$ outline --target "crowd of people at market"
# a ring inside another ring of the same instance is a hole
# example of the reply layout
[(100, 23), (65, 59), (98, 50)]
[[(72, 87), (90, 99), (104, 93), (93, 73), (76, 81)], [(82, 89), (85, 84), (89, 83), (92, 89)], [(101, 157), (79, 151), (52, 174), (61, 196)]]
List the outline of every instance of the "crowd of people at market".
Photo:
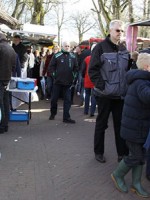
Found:
[(24, 78), (33, 78), (37, 79), (38, 93), (40, 100), (50, 100), (50, 113), (49, 120), (55, 120), (57, 113), (59, 97), (63, 100), (63, 123), (76, 124), (75, 120), (71, 118), (70, 113), (71, 105), (74, 104), (74, 96), (78, 95), (80, 99), (80, 106), (84, 106), (84, 115), (88, 115), (92, 117), (96, 116), (96, 120), (94, 134), (94, 149), (95, 159), (99, 162), (104, 164), (107, 160), (104, 155), (105, 149), (105, 131), (108, 127), (109, 115), (112, 114), (118, 165), (111, 175), (112, 180), (119, 191), (127, 193), (128, 189), (124, 179), (125, 176), (131, 169), (132, 173), (132, 181), (131, 190), (143, 198), (150, 197), (150, 194), (142, 187), (142, 178), (143, 166), (146, 161), (146, 177), (150, 182), (150, 89), (150, 48), (144, 49), (140, 51), (135, 51), (131, 53), (127, 50), (125, 45), (120, 41), (121, 37), (124, 32), (124, 23), (120, 20), (112, 20), (109, 25), (109, 35), (101, 42), (93, 43), (89, 49), (82, 49), (79, 44), (75, 48), (71, 48), (70, 42), (64, 41), (61, 47), (55, 44), (52, 48), (42, 48), (39, 50), (32, 46), (24, 46), (19, 35), (14, 35), (12, 47), (8, 42), (5, 35), (0, 32), (0, 67), (1, 71), (0, 76), (0, 109), (1, 113), (0, 134), (4, 133), (8, 131), (9, 117), (9, 105), (10, 107), (9, 93), (6, 88), (12, 76)]

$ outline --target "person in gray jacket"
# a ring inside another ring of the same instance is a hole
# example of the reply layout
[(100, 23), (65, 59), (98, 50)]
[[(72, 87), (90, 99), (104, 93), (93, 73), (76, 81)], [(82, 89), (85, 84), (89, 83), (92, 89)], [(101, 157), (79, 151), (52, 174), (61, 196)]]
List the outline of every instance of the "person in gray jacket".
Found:
[(5, 90), (11, 78), (11, 75), (14, 70), (15, 72), (16, 60), (16, 54), (14, 50), (8, 43), (6, 37), (3, 33), (0, 33), (0, 105), (1, 117), (0, 128), (0, 132), (1, 134), (8, 131), (9, 110), (9, 92)]
[(88, 73), (91, 80), (95, 85), (94, 92), (96, 99), (98, 107), (98, 113), (96, 121), (94, 140), (94, 147), (95, 159), (101, 163), (105, 163), (106, 161), (104, 154), (105, 147), (104, 143), (105, 137), (105, 131), (108, 126), (108, 121), (110, 113), (112, 113), (115, 138), (116, 148), (118, 156), (118, 161), (121, 161), (124, 155), (128, 155), (128, 150), (126, 146), (125, 142), (120, 136), (120, 130), (122, 110), (124, 101), (123, 102), (123, 97), (125, 94), (126, 89), (125, 74), (127, 73), (129, 65), (129, 53), (124, 45), (120, 42), (124, 27), (123, 21), (118, 20), (114, 20), (110, 22), (109, 29), (109, 35), (105, 39), (105, 40), (97, 44), (93, 50), (91, 56), (90, 64)]

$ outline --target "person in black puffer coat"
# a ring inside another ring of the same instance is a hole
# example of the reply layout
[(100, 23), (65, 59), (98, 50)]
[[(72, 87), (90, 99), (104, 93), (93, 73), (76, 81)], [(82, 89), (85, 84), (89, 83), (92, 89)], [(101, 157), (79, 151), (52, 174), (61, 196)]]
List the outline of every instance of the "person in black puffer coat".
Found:
[(9, 112), (9, 93), (6, 89), (11, 78), (11, 74), (15, 72), (16, 62), (16, 54), (13, 48), (8, 44), (6, 36), (2, 33), (0, 33), (0, 110), (1, 114), (0, 125), (0, 134), (2, 134), (8, 131)]
[(129, 155), (122, 159), (117, 168), (111, 175), (112, 178), (118, 190), (123, 192), (127, 192), (127, 187), (124, 180), (124, 176), (128, 173), (131, 168), (132, 170), (132, 183), (131, 190), (135, 192), (138, 195), (142, 197), (149, 197), (150, 195), (145, 191), (141, 185), (141, 180), (143, 164), (145, 163), (145, 150), (143, 146), (147, 139), (149, 131), (150, 125), (150, 54), (146, 53), (142, 53), (138, 55), (137, 65), (138, 69), (131, 70), (128, 72), (126, 77), (128, 85), (128, 90), (124, 102), (121, 125), (121, 137), (126, 140), (126, 143), (129, 149)]
[[(148, 149), (147, 151), (147, 155), (146, 158), (147, 160), (146, 165), (146, 176), (147, 180), (149, 180), (150, 182), (150, 149)], [(138, 53), (146, 53), (150, 54), (150, 47), (143, 49)], [(135, 69), (137, 68), (136, 63), (136, 61), (133, 61), (132, 63), (132, 67), (130, 68)], [(135, 59), (138, 55), (138, 54), (136, 51), (132, 53)]]

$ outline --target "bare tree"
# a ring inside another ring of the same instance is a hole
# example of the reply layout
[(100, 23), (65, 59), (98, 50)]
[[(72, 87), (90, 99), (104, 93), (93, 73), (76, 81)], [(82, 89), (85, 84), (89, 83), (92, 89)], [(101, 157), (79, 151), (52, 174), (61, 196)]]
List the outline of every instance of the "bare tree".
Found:
[(89, 12), (83, 12), (81, 13), (77, 12), (77, 13), (71, 16), (70, 19), (71, 17), (72, 26), (78, 31), (79, 43), (83, 40), (83, 35), (95, 26), (96, 23), (91, 20), (91, 16)]
[(132, 0), (128, 0), (128, 5), (129, 17), (129, 21), (130, 23), (134, 22), (133, 9), (133, 4)]
[(12, 14), (12, 18), (13, 17), (19, 20), (25, 8), (26, 4), (24, 0), (16, 0), (16, 2), (14, 10)]
[(149, 19), (150, 17), (150, 0), (147, 0), (147, 19)]
[[(144, 0), (143, 10), (143, 14), (142, 18), (143, 20), (148, 19), (149, 19), (150, 15), (149, 11), (150, 13), (150, 0)], [(145, 26), (141, 27), (140, 28), (140, 33), (141, 37), (148, 37), (150, 33), (149, 29), (146, 28), (148, 27), (143, 27)]]
[(59, 4), (60, 0), (7, 0), (7, 5), (14, 5), (13, 9), (12, 14), (13, 17), (19, 20), (21, 20), (21, 19), (24, 14), (25, 11), (26, 13), (26, 15), (30, 13), (30, 22), (34, 24), (37, 24), (44, 25), (44, 23), (45, 15), (51, 10), (54, 5)]
[(63, 0), (62, 2), (61, 2), (57, 5), (55, 5), (53, 9), (54, 13), (52, 23), (57, 26), (58, 42), (59, 46), (61, 46), (61, 31), (63, 27), (68, 20), (66, 17), (65, 12), (66, 14), (65, 10), (64, 5), (65, 4)]
[(108, 26), (109, 22), (113, 19), (119, 19), (121, 18), (121, 14), (127, 6), (128, 5), (128, 1), (126, 0), (92, 0), (92, 1), (94, 8), (95, 9), (91, 9), (97, 14), (98, 24), (99, 22), (99, 27), (103, 36), (106, 36), (108, 28)]
[(33, 24), (37, 24), (44, 25), (44, 18), (47, 13), (51, 10), (53, 6), (57, 5), (61, 2), (58, 0), (33, 0), (33, 6), (34, 10), (32, 16), (31, 23)]
[(95, 12), (93, 13), (96, 13), (99, 27), (100, 31), (103, 37), (104, 36), (106, 35), (106, 29), (107, 31), (106, 27), (108, 23), (109, 25), (110, 20), (111, 20), (108, 14), (108, 12), (106, 12), (106, 14), (103, 15), (103, 13), (105, 13), (105, 11), (103, 11), (105, 6), (106, 5), (101, 3), (103, 2), (97, 0), (97, 4), (95, 1), (96, 0), (92, 0), (94, 8), (94, 9), (91, 10)]

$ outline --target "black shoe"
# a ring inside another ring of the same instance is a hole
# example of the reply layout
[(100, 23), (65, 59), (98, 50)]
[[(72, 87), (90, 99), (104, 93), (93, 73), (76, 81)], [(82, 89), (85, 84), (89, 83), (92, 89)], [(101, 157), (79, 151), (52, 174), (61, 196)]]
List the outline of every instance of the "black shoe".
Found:
[(84, 101), (80, 102), (79, 106), (81, 107), (85, 104), (82, 102)]
[(123, 156), (118, 156), (118, 162), (120, 162), (123, 158)]
[(103, 163), (107, 162), (106, 161), (105, 157), (101, 154), (95, 154), (95, 159), (100, 162)]
[(5, 126), (4, 131), (7, 132), (8, 132), (8, 126)]
[(55, 115), (50, 115), (49, 120), (54, 120), (55, 119)]
[(5, 133), (5, 129), (4, 128), (2, 129), (1, 127), (0, 132), (0, 134), (4, 134)]
[(70, 118), (66, 119), (63, 119), (64, 124), (65, 123), (69, 123), (74, 124), (76, 123), (75, 120), (73, 120)]
[(150, 175), (146, 175), (147, 180), (150, 181)]
[(90, 114), (90, 117), (94, 117), (94, 114)]

